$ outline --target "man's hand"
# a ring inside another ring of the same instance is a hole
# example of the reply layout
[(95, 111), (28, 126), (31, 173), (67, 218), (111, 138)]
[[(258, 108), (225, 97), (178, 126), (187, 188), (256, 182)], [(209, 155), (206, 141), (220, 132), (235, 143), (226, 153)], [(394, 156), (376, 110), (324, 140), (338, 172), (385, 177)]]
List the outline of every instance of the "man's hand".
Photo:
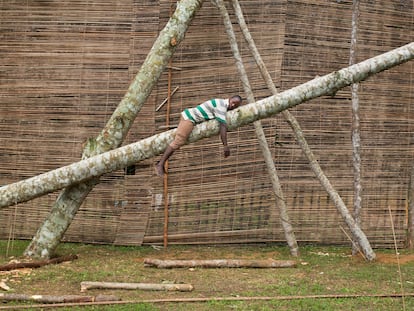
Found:
[(224, 156), (226, 159), (229, 155), (230, 157), (230, 149), (227, 145), (225, 146), (224, 147)]

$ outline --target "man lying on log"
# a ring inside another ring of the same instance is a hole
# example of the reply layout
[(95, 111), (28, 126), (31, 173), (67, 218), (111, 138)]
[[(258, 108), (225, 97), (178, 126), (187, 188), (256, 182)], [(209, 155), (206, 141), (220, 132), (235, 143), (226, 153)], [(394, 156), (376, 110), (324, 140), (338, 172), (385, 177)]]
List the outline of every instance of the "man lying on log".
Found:
[(162, 177), (165, 172), (165, 163), (174, 152), (184, 145), (196, 124), (215, 119), (220, 122), (220, 134), (221, 140), (224, 146), (224, 157), (228, 157), (230, 154), (230, 150), (227, 144), (227, 130), (226, 115), (227, 111), (232, 110), (240, 106), (242, 102), (242, 98), (238, 95), (234, 95), (228, 99), (215, 99), (209, 100), (201, 104), (194, 108), (185, 109), (181, 114), (181, 118), (175, 134), (175, 138), (166, 149), (160, 160), (155, 167), (155, 171), (158, 176)]

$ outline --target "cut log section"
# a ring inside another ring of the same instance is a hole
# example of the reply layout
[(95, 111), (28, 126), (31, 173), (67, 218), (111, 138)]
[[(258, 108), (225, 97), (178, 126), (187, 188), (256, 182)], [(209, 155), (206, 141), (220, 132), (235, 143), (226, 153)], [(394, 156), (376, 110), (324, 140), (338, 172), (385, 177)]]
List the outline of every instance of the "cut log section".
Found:
[(53, 264), (58, 264), (64, 262), (72, 261), (78, 258), (78, 256), (76, 255), (66, 255), (68, 256), (63, 256), (55, 258), (48, 260), (36, 261), (11, 263), (3, 265), (0, 266), (0, 271), (7, 271), (26, 268), (38, 268), (46, 265)]
[(110, 295), (87, 296), (75, 295), (64, 295), (60, 296), (44, 295), (39, 295), (17, 294), (6, 294), (0, 293), (0, 301), (35, 301), (41, 303), (79, 303), (88, 302), (120, 301), (120, 298)]
[(128, 283), (106, 282), (97, 282), (85, 281), (81, 283), (81, 292), (85, 292), (86, 290), (93, 289), (120, 289), (135, 290), (140, 289), (138, 290), (157, 291), (175, 291), (188, 292), (193, 290), (193, 286), (190, 284), (162, 284), (140, 283)]
[(166, 260), (152, 259), (146, 258), (143, 263), (148, 266), (154, 266), (158, 268), (189, 268), (193, 267), (212, 268), (291, 268), (297, 266), (297, 262), (290, 260), (272, 260), (274, 259), (258, 260), (234, 259), (226, 259), (204, 260)]

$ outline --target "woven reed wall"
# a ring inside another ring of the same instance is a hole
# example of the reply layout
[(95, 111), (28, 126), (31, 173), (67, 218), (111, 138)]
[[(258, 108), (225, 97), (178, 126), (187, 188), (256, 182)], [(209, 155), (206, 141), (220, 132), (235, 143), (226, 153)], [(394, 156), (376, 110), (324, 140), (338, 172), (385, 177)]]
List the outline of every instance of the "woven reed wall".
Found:
[[(171, 1), (124, 1), (43, 1), (9, 2), (0, 4), (0, 80), (0, 184), (8, 184), (78, 160), (85, 140), (98, 134), (118, 104), (161, 29), (169, 18)], [(220, 138), (214, 137), (186, 146), (174, 154), (169, 163), (168, 187), (169, 209), (169, 243), (241, 243), (285, 240), (278, 213), (253, 126), (246, 126), (228, 134), (232, 157), (223, 159)], [(407, 63), (360, 84), (363, 166), (363, 228), (374, 246), (387, 246), (393, 243), (388, 207), (392, 210), (399, 244), (404, 243), (406, 226), (406, 195), (412, 160), (411, 144), (414, 121), (411, 105), (413, 101), (413, 63)], [(320, 75), (348, 66), (352, 1), (304, 1), (240, 0), (250, 31), (278, 88), (282, 91)], [(166, 124), (177, 125), (180, 111), (212, 97), (224, 97), (243, 92), (219, 14), (209, 1), (205, 1), (171, 63), (176, 69), (164, 74), (138, 116), (126, 144), (163, 131)], [(138, 245), (145, 243), (162, 243), (164, 222), (164, 190), (162, 180), (154, 176), (152, 166), (156, 158), (138, 164), (134, 175), (126, 175), (122, 170), (106, 175), (85, 201), (65, 236), (68, 241)], [(349, 244), (348, 239), (342, 229), (347, 230), (335, 208), (315, 178), (294, 139), (291, 130), (281, 116), (262, 121), (273, 155), (298, 241)], [(305, 134), (323, 169), (348, 206), (352, 208), (352, 179), (351, 110), (350, 91), (347, 87), (333, 98), (323, 97), (301, 105), (291, 111), (300, 122)], [(383, 1), (362, 2), (357, 57), (362, 60), (412, 41), (414, 12), (412, 1)], [(46, 216), (57, 196), (58, 192), (0, 211), (0, 238), (31, 238)], [(259, 99), (269, 95), (235, 23), (239, 45), (255, 96)], [(178, 88), (171, 101), (168, 113), (166, 105), (155, 111), (168, 94), (168, 81), (173, 89)]]

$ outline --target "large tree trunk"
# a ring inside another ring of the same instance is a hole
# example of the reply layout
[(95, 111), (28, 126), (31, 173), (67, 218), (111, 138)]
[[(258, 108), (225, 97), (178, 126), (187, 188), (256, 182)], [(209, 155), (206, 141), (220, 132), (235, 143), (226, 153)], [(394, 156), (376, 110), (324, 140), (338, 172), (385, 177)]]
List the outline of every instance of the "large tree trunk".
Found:
[[(356, 83), (351, 85), (352, 109), (352, 134), (353, 156), (354, 184), (354, 197), (353, 201), (354, 209), (354, 218), (359, 227), (361, 224), (361, 209), (362, 195), (361, 172), (361, 148), (360, 127), (359, 106), (358, 87), (358, 83)], [(359, 20), (359, 0), (353, 0), (352, 25), (351, 37), (350, 56), (349, 66), (355, 64), (356, 60), (356, 56), (357, 36)], [(358, 250), (354, 240), (352, 251), (353, 255), (357, 254)]]
[[(289, 246), (291, 255), (294, 256), (298, 256), (298, 246), (294, 232), (289, 220), (289, 217), (281, 185), (277, 173), (272, 155), (267, 142), (261, 122), (262, 121), (255, 121), (254, 123), (255, 131), (267, 168), (274, 192), (276, 205), (279, 209), (280, 218), (287, 242)], [(236, 61), (236, 65), (247, 99), (248, 103), (254, 103), (255, 100), (239, 50), (235, 34), (234, 33), (231, 21), (226, 8), (222, 0), (215, 0), (218, 8), (222, 16), (233, 54)], [(271, 213), (274, 218), (276, 213)]]
[[(155, 135), (134, 143), (92, 157), (24, 180), (0, 187), (0, 208), (27, 201), (40, 196), (102, 175), (155, 156), (161, 154), (173, 139), (176, 129)], [(285, 110), (320, 96), (329, 95), (344, 87), (363, 80), (380, 72), (401, 64), (414, 58), (414, 42), (354, 65), (314, 79), (278, 94), (260, 100), (255, 103), (244, 105), (227, 113), (229, 130), (252, 123), (255, 121), (273, 116)], [(219, 128), (217, 121), (213, 120), (196, 125), (187, 142), (189, 143), (218, 134)]]
[[(126, 136), (133, 122), (171, 58), (178, 44), (183, 40), (187, 29), (195, 14), (202, 4), (202, 0), (182, 0), (177, 3), (177, 7), (174, 14), (159, 35), (147, 57), (127, 92), (98, 137), (88, 140), (82, 156), (83, 159), (119, 147)], [(51, 256), (72, 221), (83, 201), (100, 179), (96, 178), (79, 184), (71, 185), (60, 194), (49, 215), (34, 237), (25, 252), (26, 256), (47, 258)]]
[[(175, 134), (175, 130), (170, 130), (129, 145), (119, 148), (25, 180), (1, 187), (0, 192), (0, 208), (23, 202), (50, 192), (81, 182), (91, 179), (157, 155), (163, 152)], [(291, 89), (244, 106), (228, 113), (229, 128), (233, 129), (276, 114), (317, 97), (333, 93), (344, 87), (363, 80), (373, 75), (414, 58), (414, 42), (354, 65), (312, 80)], [(217, 123), (213, 120), (196, 126), (189, 138), (188, 142), (192, 142), (218, 134), (219, 128)], [(366, 237), (347, 212), (343, 217), (355, 237)], [(345, 206), (326, 178), (318, 175), (319, 179), (330, 187), (331, 198), (337, 206)], [(375, 253), (365, 253), (367, 260), (375, 259)], [(367, 243), (366, 238), (360, 238), (358, 244), (362, 246)], [(48, 249), (46, 244), (44, 249)]]

